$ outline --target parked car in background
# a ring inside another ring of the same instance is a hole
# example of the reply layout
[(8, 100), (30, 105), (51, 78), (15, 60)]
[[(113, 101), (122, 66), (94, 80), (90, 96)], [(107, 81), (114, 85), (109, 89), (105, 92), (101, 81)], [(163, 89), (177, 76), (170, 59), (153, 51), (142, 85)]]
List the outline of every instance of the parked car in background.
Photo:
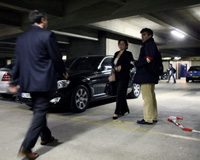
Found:
[[(108, 78), (111, 73), (111, 63), (113, 56), (101, 56), (88, 56), (80, 57), (68, 60), (67, 59), (66, 66), (69, 76), (68, 80), (58, 80), (58, 89), (52, 96), (50, 102), (55, 104), (59, 103), (66, 107), (70, 107), (70, 109), (76, 112), (82, 112), (86, 110), (90, 103), (90, 102), (111, 97), (111, 96), (107, 95), (105, 89), (108, 82)], [(129, 87), (126, 95), (130, 98), (135, 98), (139, 97), (140, 93), (140, 85), (133, 83), (134, 76), (136, 71), (134, 67), (131, 71), (131, 78), (129, 83)], [(22, 93), (21, 100), (30, 105), (30, 95), (27, 93)]]
[(168, 78), (168, 73), (167, 72), (163, 72), (162, 75), (159, 76), (159, 79), (162, 80), (167, 80)]
[(200, 66), (191, 66), (186, 75), (186, 82), (189, 82), (191, 79), (193, 83), (195, 79), (196, 80), (200, 80)]
[(11, 65), (4, 66), (3, 68), (0, 68), (0, 95), (3, 97), (8, 98), (6, 97), (11, 97), (12, 95), (8, 90), (9, 83), (10, 83), (12, 79), (12, 75), (11, 71), (12, 73), (13, 64), (9, 64)]

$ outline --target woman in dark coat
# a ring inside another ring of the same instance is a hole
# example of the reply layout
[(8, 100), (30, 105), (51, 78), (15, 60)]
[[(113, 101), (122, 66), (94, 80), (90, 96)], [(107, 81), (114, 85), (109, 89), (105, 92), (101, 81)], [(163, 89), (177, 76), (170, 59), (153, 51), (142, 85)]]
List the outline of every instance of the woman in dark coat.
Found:
[(127, 90), (130, 77), (130, 69), (133, 68), (132, 61), (134, 61), (133, 56), (131, 52), (127, 51), (128, 47), (128, 43), (127, 40), (122, 39), (118, 41), (118, 44), (120, 51), (116, 52), (112, 61), (112, 72), (115, 73), (115, 77), (117, 86), (117, 92), (116, 107), (113, 119), (117, 119), (120, 115), (124, 115), (127, 113), (129, 113), (129, 110), (128, 105), (126, 100)]

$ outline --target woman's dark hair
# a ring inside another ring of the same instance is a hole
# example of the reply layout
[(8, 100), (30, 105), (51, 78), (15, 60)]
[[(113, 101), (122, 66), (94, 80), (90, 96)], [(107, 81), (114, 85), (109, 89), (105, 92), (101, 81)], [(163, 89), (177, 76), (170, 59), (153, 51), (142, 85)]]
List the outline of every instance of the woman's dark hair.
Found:
[(118, 42), (118, 46), (122, 40), (123, 41), (127, 47), (125, 48), (128, 49), (128, 41), (125, 39), (120, 39)]
[(46, 13), (42, 11), (38, 10), (34, 10), (30, 12), (29, 15), (29, 19), (31, 24), (37, 23), (40, 24), (41, 22), (41, 18), (45, 18), (46, 17)]
[(147, 28), (143, 28), (140, 32), (141, 33), (145, 32), (149, 34), (147, 35), (152, 35), (153, 38), (153, 31), (151, 29)]

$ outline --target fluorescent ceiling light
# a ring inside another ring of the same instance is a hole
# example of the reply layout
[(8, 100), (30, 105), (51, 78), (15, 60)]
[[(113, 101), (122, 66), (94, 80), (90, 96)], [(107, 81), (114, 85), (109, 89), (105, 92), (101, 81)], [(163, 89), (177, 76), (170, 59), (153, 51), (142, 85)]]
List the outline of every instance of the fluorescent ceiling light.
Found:
[(174, 57), (174, 60), (180, 60), (182, 58), (180, 57)]
[(77, 38), (90, 40), (97, 41), (98, 41), (98, 38), (97, 38), (86, 36), (81, 35), (77, 34), (71, 33), (60, 31), (52, 30), (52, 32), (54, 32), (56, 34), (66, 36), (73, 37)]
[(59, 41), (57, 42), (60, 44), (71, 44), (69, 42)]
[(65, 55), (63, 55), (62, 58), (62, 60), (66, 61), (67, 60), (67, 56)]
[(183, 38), (186, 36), (182, 33), (176, 30), (172, 30), (174, 31), (171, 31), (171, 34), (177, 37), (182, 39)]
[(162, 60), (171, 60), (171, 57), (163, 57)]

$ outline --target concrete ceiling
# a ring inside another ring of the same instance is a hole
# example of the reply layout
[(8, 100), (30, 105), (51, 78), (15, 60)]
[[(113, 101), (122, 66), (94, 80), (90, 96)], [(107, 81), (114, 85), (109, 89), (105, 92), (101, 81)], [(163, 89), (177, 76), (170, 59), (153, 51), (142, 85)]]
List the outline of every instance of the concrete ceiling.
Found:
[[(85, 1), (81, 0), (22, 0), (18, 1), (14, 0), (0, 0), (0, 57), (8, 57), (14, 55), (14, 50), (16, 38), (19, 34), (26, 30), (30, 27), (27, 17), (29, 11), (36, 8), (45, 10), (47, 12), (49, 21), (49, 29), (55, 30), (58, 36), (59, 45), (62, 51), (65, 53), (66, 45), (69, 41), (70, 37), (87, 36), (83, 38), (91, 38), (91, 40), (98, 40), (98, 31), (106, 31), (110, 35), (121, 35), (132, 39), (138, 43), (140, 43), (140, 30), (145, 27), (148, 27), (154, 30), (155, 35), (155, 39), (158, 44), (163, 56), (176, 56), (187, 57), (200, 56), (200, 32), (199, 28), (200, 24), (200, 0), (89, 0)], [(179, 39), (171, 35), (171, 30), (179, 30), (185, 35), (185, 39)], [(62, 31), (60, 35), (58, 31)]]

